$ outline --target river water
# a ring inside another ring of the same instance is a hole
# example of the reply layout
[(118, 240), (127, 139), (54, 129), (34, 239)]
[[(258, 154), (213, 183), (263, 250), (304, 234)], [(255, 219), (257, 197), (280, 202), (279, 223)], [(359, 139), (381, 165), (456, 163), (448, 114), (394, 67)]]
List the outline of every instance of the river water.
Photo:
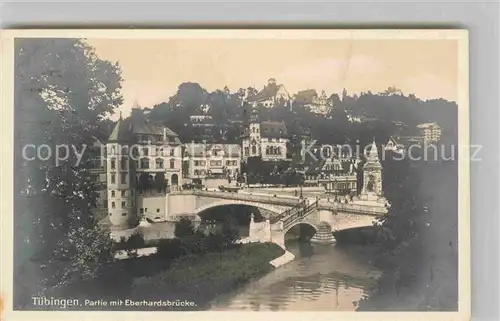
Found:
[(373, 267), (373, 252), (370, 248), (358, 246), (319, 245), (294, 241), (287, 244), (287, 249), (296, 256), (295, 260), (276, 269), (259, 279), (254, 281), (231, 293), (222, 295), (211, 302), (211, 310), (216, 310), (291, 311), (352, 311), (356, 310), (358, 302), (369, 294), (381, 273)]

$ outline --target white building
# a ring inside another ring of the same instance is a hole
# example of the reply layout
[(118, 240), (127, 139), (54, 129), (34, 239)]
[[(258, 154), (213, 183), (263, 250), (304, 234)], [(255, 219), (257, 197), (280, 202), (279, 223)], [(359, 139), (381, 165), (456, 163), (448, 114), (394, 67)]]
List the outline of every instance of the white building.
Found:
[(328, 114), (331, 110), (331, 106), (328, 101), (328, 98), (324, 90), (319, 96), (316, 91), (317, 90), (312, 89), (300, 91), (294, 96), (293, 104), (299, 104), (309, 109), (311, 112), (324, 115)]
[(120, 119), (116, 124), (107, 142), (107, 156), (106, 160), (107, 182), (107, 197), (110, 223), (116, 227), (128, 228), (138, 224), (138, 214), (165, 216), (165, 196), (171, 189), (175, 189), (182, 184), (182, 147), (178, 135), (165, 126), (147, 119), (140, 108), (135, 104), (130, 118), (125, 120)]
[(275, 107), (281, 103), (285, 104), (289, 104), (291, 99), (289, 94), (285, 88), (281, 83), (280, 85), (276, 84), (276, 80), (274, 78), (270, 78), (267, 85), (259, 92), (255, 95), (247, 97), (247, 101), (252, 104), (253, 107), (262, 106), (269, 108)]
[(241, 146), (234, 144), (216, 144), (193, 143), (189, 144), (185, 144), (183, 150), (183, 177), (192, 179), (199, 178), (203, 179), (211, 177), (231, 178), (236, 179), (241, 170)]
[(423, 123), (417, 126), (422, 132), (422, 134), (426, 142), (431, 143), (435, 143), (439, 141), (441, 137), (442, 130), (440, 126), (436, 123), (435, 122), (433, 123)]
[(262, 121), (264, 122), (252, 122), (242, 140), (243, 152), (243, 159), (245, 160), (249, 157), (260, 157), (265, 161), (279, 161), (288, 159), (287, 152), (287, 146), (289, 142), (286, 126), (283, 122)]

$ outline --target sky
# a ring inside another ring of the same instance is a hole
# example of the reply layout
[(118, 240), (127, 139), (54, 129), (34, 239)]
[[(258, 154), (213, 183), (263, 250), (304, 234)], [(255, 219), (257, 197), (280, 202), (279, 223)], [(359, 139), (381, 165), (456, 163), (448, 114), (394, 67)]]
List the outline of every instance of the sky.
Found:
[(122, 91), (124, 102), (120, 109), (125, 117), (129, 114), (135, 100), (144, 108), (169, 100), (182, 82), (196, 82), (209, 91), (228, 87), (232, 92), (251, 86), (261, 90), (270, 78), (275, 78), (278, 84), (283, 84), (291, 96), (299, 90), (309, 89), (324, 90), (328, 96), (334, 93), (340, 94), (344, 88), (351, 94), (370, 91), (375, 93), (383, 91), (393, 85), (407, 95), (412, 93), (422, 99), (442, 98), (453, 101), (457, 101), (458, 55), (458, 44), (457, 40), (401, 39), (394, 40), (332, 39), (95, 39), (86, 39), (101, 59), (120, 63), (123, 78)]

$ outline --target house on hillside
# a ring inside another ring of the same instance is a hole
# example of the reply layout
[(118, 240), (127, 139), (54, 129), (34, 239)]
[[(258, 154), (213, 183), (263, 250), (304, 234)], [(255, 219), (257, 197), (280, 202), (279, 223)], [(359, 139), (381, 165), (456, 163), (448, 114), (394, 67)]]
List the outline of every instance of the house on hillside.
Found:
[(431, 123), (423, 123), (418, 125), (417, 128), (421, 130), (422, 134), (423, 135), (426, 142), (431, 143), (437, 143), (441, 138), (442, 130), (440, 126), (436, 123), (435, 122)]
[(275, 78), (270, 78), (267, 85), (260, 91), (256, 94), (246, 98), (247, 100), (253, 107), (262, 106), (269, 108), (274, 107), (281, 103), (289, 104), (291, 98), (289, 94), (283, 85), (277, 85)]
[(328, 102), (328, 98), (324, 90), (319, 96), (316, 91), (317, 90), (311, 89), (307, 90), (300, 91), (294, 95), (293, 102), (294, 104), (298, 104), (308, 108), (311, 112), (324, 115), (328, 114), (332, 108)]
[(288, 149), (289, 139), (286, 126), (284, 122), (264, 121), (261, 122), (256, 120), (251, 122), (245, 132), (242, 138), (243, 154), (243, 158), (245, 161), (250, 157), (260, 157), (265, 161), (273, 161), (288, 160)]

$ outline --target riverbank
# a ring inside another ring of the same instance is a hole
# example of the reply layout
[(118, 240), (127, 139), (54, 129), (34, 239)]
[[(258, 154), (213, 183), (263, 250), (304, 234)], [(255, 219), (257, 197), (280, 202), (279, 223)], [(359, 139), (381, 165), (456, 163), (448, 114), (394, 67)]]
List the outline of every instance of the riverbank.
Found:
[[(230, 292), (243, 285), (270, 272), (275, 268), (269, 262), (283, 255), (285, 251), (277, 245), (272, 243), (251, 243), (234, 245), (224, 251), (182, 256), (174, 259), (162, 258), (161, 254), (116, 261), (107, 269), (107, 273), (98, 279), (75, 284), (70, 288), (58, 289), (51, 289), (46, 295), (50, 297), (62, 297), (76, 299), (82, 304), (76, 310), (109, 310), (194, 311), (207, 310), (209, 302), (219, 295)], [(121, 300), (124, 304), (103, 306), (86, 304), (85, 300), (101, 301), (109, 302)], [(25, 307), (29, 310), (46, 310), (54, 307), (42, 307)], [(126, 299), (140, 304), (134, 305), (125, 305)], [(155, 302), (163, 302), (164, 306), (148, 306)], [(176, 306), (174, 302), (183, 302), (184, 306)]]
[(131, 297), (143, 300), (187, 300), (196, 304), (196, 309), (202, 310), (206, 308), (208, 303), (217, 296), (233, 290), (249, 281), (266, 274), (274, 268), (269, 262), (284, 254), (284, 250), (272, 243), (264, 243), (262, 244), (243, 244), (227, 251), (182, 257), (175, 260), (168, 269), (150, 277), (143, 277), (135, 279), (132, 288)]

